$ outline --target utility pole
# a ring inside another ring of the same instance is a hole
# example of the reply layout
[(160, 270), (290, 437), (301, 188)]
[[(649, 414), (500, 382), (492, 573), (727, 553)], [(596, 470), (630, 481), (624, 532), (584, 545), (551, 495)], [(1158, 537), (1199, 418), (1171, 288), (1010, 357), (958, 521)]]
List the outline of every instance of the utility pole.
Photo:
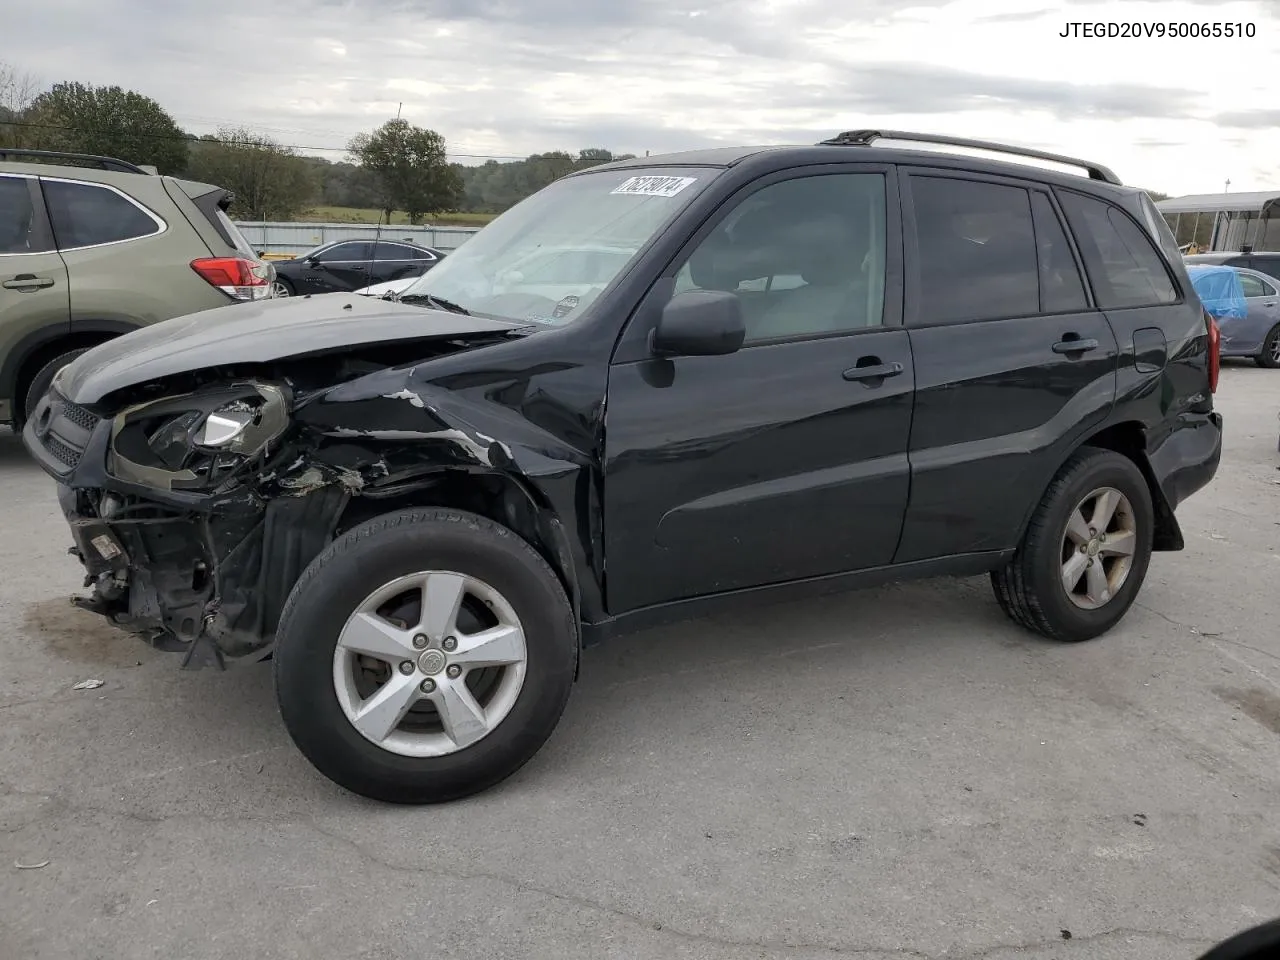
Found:
[(1224, 187), (1224, 193), (1229, 191), (1230, 181), (1229, 177), (1225, 182)]
[(399, 102), (398, 105), (396, 117), (396, 120), (399, 120), (401, 116), (401, 112), (403, 104), (402, 102)]

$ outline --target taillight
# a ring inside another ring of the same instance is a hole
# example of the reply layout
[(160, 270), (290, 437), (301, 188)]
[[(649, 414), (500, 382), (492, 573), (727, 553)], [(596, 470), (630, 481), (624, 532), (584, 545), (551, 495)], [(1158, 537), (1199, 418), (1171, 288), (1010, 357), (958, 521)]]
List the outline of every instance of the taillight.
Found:
[(1206, 319), (1208, 326), (1208, 362), (1209, 386), (1211, 393), (1215, 393), (1218, 385), (1220, 370), (1220, 359), (1221, 337), (1219, 328), (1215, 319), (1206, 312)]
[(268, 265), (240, 257), (211, 257), (194, 260), (190, 265), (202, 278), (234, 299), (246, 301), (267, 298), (271, 289)]

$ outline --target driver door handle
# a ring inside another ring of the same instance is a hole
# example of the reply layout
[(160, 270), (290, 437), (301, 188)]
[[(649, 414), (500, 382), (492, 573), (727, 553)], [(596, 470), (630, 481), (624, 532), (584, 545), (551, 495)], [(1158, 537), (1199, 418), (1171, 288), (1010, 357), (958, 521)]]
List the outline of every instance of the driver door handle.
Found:
[(861, 365), (846, 369), (843, 373), (843, 378), (847, 381), (857, 381), (880, 380), (899, 375), (905, 370), (901, 362), (879, 363), (877, 358), (864, 358), (873, 361), (868, 365)]
[(3, 282), (2, 288), (16, 290), (31, 290), (50, 287), (54, 285), (54, 280), (51, 278), (37, 277), (31, 274), (18, 275), (12, 280)]

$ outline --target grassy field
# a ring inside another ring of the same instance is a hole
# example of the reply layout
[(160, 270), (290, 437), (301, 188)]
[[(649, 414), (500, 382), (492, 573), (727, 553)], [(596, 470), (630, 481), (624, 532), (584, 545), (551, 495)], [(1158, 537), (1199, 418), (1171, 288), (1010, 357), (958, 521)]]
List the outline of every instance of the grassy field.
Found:
[[(356, 223), (373, 225), (379, 222), (381, 215), (380, 210), (327, 206), (312, 207), (299, 218), (305, 222)], [(494, 214), (474, 213), (447, 213), (428, 218), (424, 225), (429, 224), (444, 226), (482, 226), (494, 219)], [(398, 212), (393, 215), (391, 225), (407, 225), (409, 221), (406, 214)]]

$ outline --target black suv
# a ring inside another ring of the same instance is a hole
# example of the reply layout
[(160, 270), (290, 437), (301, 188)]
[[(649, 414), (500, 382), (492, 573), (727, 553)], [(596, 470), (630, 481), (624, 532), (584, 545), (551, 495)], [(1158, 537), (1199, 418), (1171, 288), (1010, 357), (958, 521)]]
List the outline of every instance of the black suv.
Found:
[[(565, 177), (512, 208), (391, 302), (351, 296), (271, 300), (169, 321), (94, 348), (58, 375), (24, 432), (25, 444), (53, 477), (93, 594), (78, 602), (193, 664), (273, 657), (279, 705), (292, 738), (321, 772), (355, 792), (391, 801), (432, 803), (492, 786), (529, 760), (556, 726), (577, 673), (580, 648), (615, 633), (765, 599), (796, 598), (909, 576), (989, 574), (999, 606), (1020, 625), (1059, 641), (1086, 641), (1112, 628), (1134, 601), (1153, 553), (1184, 547), (1174, 509), (1215, 475), (1221, 451), (1216, 328), (1193, 292), (1173, 239), (1149, 198), (1096, 164), (985, 143), (902, 133), (851, 132), (815, 146), (720, 149), (617, 162)], [(1086, 176), (900, 145), (914, 139), (1078, 165)]]

